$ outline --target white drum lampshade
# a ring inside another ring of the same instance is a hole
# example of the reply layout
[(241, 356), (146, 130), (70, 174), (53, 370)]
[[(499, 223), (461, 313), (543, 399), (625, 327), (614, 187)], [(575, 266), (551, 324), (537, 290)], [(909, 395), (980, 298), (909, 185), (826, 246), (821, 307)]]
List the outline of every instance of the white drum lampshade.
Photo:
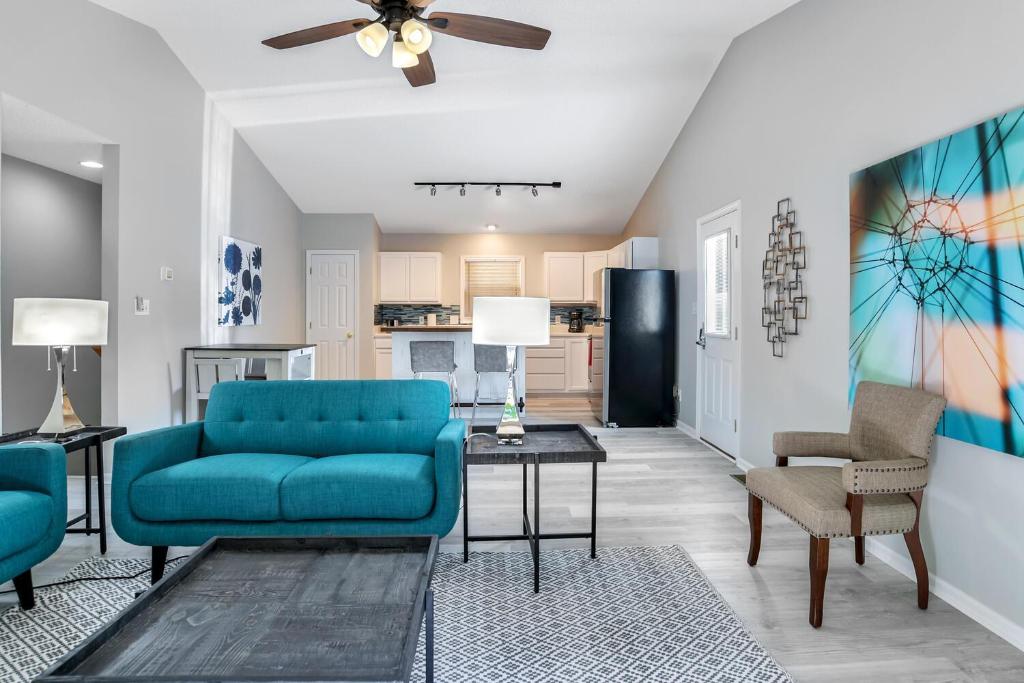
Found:
[(477, 345), (506, 346), (508, 378), (505, 406), (495, 432), (500, 444), (522, 445), (525, 433), (519, 418), (517, 402), (514, 390), (513, 380), (517, 347), (528, 345), (546, 345), (550, 343), (550, 300), (546, 298), (520, 297), (477, 297), (473, 299), (472, 320), (472, 344)]
[(546, 345), (550, 343), (550, 300), (546, 298), (524, 297), (478, 297), (473, 299), (472, 330), (472, 341), (474, 345), (503, 345), (507, 346)]
[(17, 298), (13, 301), (12, 346), (51, 346), (56, 359), (57, 381), (56, 391), (49, 413), (39, 429), (39, 433), (61, 435), (84, 426), (71, 405), (64, 382), (65, 366), (68, 353), (75, 346), (102, 346), (107, 344), (108, 330), (108, 302), (95, 300), (47, 298)]

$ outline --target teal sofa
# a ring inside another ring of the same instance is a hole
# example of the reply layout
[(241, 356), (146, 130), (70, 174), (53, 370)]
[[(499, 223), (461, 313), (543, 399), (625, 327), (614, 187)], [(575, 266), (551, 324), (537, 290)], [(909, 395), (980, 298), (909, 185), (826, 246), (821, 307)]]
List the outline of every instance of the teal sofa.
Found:
[(21, 609), (30, 609), (34, 604), (31, 569), (56, 551), (65, 536), (67, 517), (67, 500), (66, 453), (60, 445), (40, 443), (0, 446), (0, 583), (13, 579)]
[(115, 442), (111, 492), (112, 522), (119, 536), (132, 544), (153, 546), (153, 582), (161, 577), (168, 546), (198, 546), (214, 536), (447, 535), (457, 519), (461, 492), (461, 454), (466, 425), (460, 420), (449, 420), (449, 389), (444, 382), (424, 380), (397, 381), (254, 381), (219, 383), (212, 390), (203, 421), (126, 436)]

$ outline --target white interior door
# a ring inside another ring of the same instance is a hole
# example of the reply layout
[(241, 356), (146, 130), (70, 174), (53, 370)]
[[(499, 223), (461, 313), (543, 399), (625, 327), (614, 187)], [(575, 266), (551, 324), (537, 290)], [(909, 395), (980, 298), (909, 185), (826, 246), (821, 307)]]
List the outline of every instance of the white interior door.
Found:
[(738, 317), (738, 257), (739, 211), (735, 209), (698, 222), (698, 234), (701, 247), (698, 309), (702, 316), (702, 329), (698, 340), (697, 427), (700, 437), (733, 457), (738, 455), (739, 364)]
[(356, 379), (357, 337), (357, 313), (356, 309), (358, 276), (357, 271), (358, 254), (354, 252), (322, 252), (312, 251), (307, 253), (307, 343), (316, 344), (316, 379)]

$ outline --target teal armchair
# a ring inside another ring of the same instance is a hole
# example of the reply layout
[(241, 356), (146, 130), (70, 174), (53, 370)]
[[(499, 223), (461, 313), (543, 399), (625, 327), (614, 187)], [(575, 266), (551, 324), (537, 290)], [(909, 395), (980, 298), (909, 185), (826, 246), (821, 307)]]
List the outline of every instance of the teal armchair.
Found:
[(119, 536), (129, 542), (153, 547), (153, 582), (161, 577), (168, 546), (198, 546), (215, 536), (385, 536), (431, 534), (444, 536), (452, 529), (459, 513), (464, 422), (449, 418), (449, 389), (444, 382), (424, 380), (387, 381), (273, 381), (220, 383), (211, 392), (204, 421), (125, 436), (114, 444), (111, 503), (112, 522)]
[(39, 444), (0, 446), (0, 583), (13, 580), (22, 609), (30, 609), (34, 604), (31, 569), (56, 551), (61, 544), (65, 534), (67, 515), (67, 500), (66, 457), (64, 449), (57, 444)]

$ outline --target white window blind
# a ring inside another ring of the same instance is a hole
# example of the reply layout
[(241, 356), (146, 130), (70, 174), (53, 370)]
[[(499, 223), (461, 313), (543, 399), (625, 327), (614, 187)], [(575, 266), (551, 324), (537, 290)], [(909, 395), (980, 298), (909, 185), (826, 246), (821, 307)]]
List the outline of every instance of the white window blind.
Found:
[(730, 292), (731, 288), (730, 275), (730, 234), (728, 230), (708, 237), (704, 239), (705, 279), (705, 335), (728, 337), (730, 333)]
[(462, 317), (472, 318), (472, 303), (474, 297), (501, 296), (523, 296), (521, 265), (520, 259), (506, 259), (466, 258), (464, 267), (463, 282), (464, 287)]

